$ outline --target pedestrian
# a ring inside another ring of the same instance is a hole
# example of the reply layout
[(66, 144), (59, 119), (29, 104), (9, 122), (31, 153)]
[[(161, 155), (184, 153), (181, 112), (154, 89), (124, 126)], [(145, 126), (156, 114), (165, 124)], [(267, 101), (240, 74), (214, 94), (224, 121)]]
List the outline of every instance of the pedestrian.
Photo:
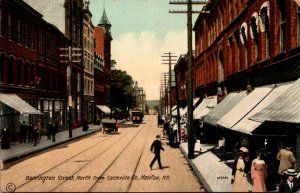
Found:
[(83, 121), (83, 126), (82, 131), (88, 131), (89, 127), (86, 121)]
[(29, 122), (28, 129), (28, 143), (32, 143), (33, 142), (34, 128), (33, 123), (31, 122)]
[(171, 128), (169, 134), (169, 143), (170, 147), (174, 147), (174, 140), (175, 136), (173, 128)]
[(287, 179), (284, 180), (280, 183), (279, 188), (279, 192), (297, 192), (300, 188), (299, 183), (296, 179), (297, 174), (295, 170), (296, 169), (289, 169), (284, 172), (286, 173), (284, 173)]
[(38, 128), (38, 126), (37, 124), (34, 128), (33, 135), (34, 146), (37, 146), (38, 142), (39, 142), (40, 132)]
[(291, 168), (294, 168), (294, 164), (296, 161), (295, 157), (292, 152), (291, 150), (291, 146), (290, 145), (286, 145), (285, 148), (281, 149), (278, 153), (277, 156), (277, 160), (279, 160), (280, 161), (278, 171), (278, 173), (281, 177), (282, 180), (286, 171)]
[(20, 126), (20, 143), (24, 143), (22, 142), (26, 143), (26, 137), (28, 128), (25, 121), (23, 121), (23, 122)]
[(49, 122), (47, 125), (47, 140), (51, 140), (52, 130), (53, 130), (54, 124), (53, 125), (51, 118)]
[(233, 184), (232, 187), (232, 192), (248, 192), (247, 177), (248, 171), (245, 161), (244, 162), (245, 153), (241, 151), (238, 151), (237, 156), (233, 164), (232, 171), (232, 176), (231, 183)]
[(7, 127), (4, 127), (1, 131), (1, 149), (10, 149), (10, 144), (9, 133)]
[(58, 130), (58, 125), (56, 124), (54, 125), (52, 125), (51, 135), (52, 137), (52, 142), (55, 142), (56, 139), (55, 138), (56, 134)]
[(251, 176), (253, 183), (252, 192), (266, 192), (266, 189), (265, 180), (267, 176), (266, 166), (265, 162), (262, 158), (262, 152), (258, 151), (256, 153), (256, 160), (255, 158), (252, 162), (251, 169)]
[(161, 163), (160, 150), (163, 150), (164, 152), (164, 148), (162, 146), (160, 139), (160, 135), (157, 135), (156, 138), (156, 140), (154, 140), (151, 146), (150, 151), (154, 153), (155, 155), (151, 163), (150, 164), (150, 168), (152, 171), (152, 167), (156, 160), (158, 161), (159, 167), (160, 169), (164, 169), (163, 168)]
[(220, 159), (221, 157), (220, 161), (226, 161), (226, 157), (225, 146), (225, 140), (224, 136), (221, 135), (218, 141), (218, 143), (220, 154)]
[(170, 125), (170, 124), (168, 121), (164, 123), (164, 129), (163, 136), (166, 137), (166, 136), (169, 137)]

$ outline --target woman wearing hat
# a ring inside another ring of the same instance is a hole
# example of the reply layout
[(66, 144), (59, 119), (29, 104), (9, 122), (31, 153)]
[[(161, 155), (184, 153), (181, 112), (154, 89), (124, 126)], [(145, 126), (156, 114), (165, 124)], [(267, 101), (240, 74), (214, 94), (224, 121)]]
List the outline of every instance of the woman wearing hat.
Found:
[(282, 181), (282, 182), (279, 187), (279, 192), (297, 192), (300, 188), (297, 180), (296, 179), (297, 174), (295, 170), (296, 169), (288, 169), (285, 173), (285, 174), (287, 177), (287, 179)]
[(261, 154), (263, 154), (259, 151), (256, 152), (257, 158), (252, 161), (251, 170), (251, 177), (253, 181), (252, 193), (253, 192), (266, 192), (266, 190), (265, 179), (267, 174), (266, 172), (266, 168), (265, 161), (261, 159)]
[(232, 182), (233, 184), (232, 188), (232, 192), (248, 192), (247, 178), (248, 168), (246, 163), (244, 159), (247, 153), (244, 152), (240, 150), (237, 154), (238, 156), (238, 158), (234, 161), (232, 169)]

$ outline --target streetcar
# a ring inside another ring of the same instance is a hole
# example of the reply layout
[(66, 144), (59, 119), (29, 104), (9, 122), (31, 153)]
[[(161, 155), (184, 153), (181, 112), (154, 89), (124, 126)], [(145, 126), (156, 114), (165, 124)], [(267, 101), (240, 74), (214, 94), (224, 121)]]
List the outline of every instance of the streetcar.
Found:
[(142, 109), (138, 108), (135, 108), (131, 110), (131, 117), (133, 124), (138, 124), (142, 123), (144, 115)]

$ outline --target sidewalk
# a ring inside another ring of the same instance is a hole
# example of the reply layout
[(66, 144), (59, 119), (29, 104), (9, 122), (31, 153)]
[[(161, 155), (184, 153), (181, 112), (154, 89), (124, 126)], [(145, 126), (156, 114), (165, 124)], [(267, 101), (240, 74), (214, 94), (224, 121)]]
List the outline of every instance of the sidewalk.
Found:
[[(203, 185), (205, 190), (209, 192), (232, 192), (231, 177), (232, 169), (227, 165), (223, 162), (220, 162), (220, 160), (211, 150), (216, 148), (216, 145), (206, 144), (201, 144), (201, 152), (199, 155), (200, 144), (198, 143), (195, 144), (195, 159), (188, 159), (188, 146), (187, 142), (180, 144), (180, 148), (189, 163), (192, 167), (198, 177)], [(248, 184), (249, 189), (252, 190), (251, 184)], [(231, 162), (232, 160), (228, 161)]]
[(52, 140), (47, 140), (47, 136), (46, 135), (42, 135), (40, 141), (37, 146), (34, 146), (33, 143), (19, 143), (18, 141), (11, 143), (11, 145), (10, 149), (1, 149), (0, 154), (0, 161), (1, 159), (3, 163), (6, 163), (38, 152), (48, 148), (50, 148), (61, 144), (78, 138), (84, 136), (88, 135), (101, 130), (103, 126), (91, 124), (89, 126), (89, 130), (87, 131), (82, 131), (82, 127), (72, 129), (72, 138), (69, 138), (69, 129), (61, 131), (56, 134), (56, 141), (52, 143)]

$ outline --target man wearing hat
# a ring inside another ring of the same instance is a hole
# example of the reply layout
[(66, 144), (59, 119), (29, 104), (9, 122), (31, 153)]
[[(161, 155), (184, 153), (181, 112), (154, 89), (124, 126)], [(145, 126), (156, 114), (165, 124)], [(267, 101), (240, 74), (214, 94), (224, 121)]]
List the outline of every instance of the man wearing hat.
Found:
[(297, 174), (295, 170), (296, 169), (289, 169), (284, 173), (287, 177), (287, 179), (282, 181), (282, 182), (279, 186), (279, 192), (297, 192), (300, 188), (297, 180), (296, 179)]
[[(154, 140), (151, 146), (150, 152), (151, 151), (152, 153), (153, 151), (155, 155), (155, 156), (150, 164), (150, 167), (152, 171), (152, 167), (155, 161), (157, 160), (159, 165), (159, 168), (162, 169), (162, 166), (160, 158), (160, 150), (163, 150), (164, 152), (164, 149), (161, 144), (160, 137), (160, 135), (157, 135), (156, 138), (156, 140)], [(153, 150), (154, 148), (154, 151)]]

